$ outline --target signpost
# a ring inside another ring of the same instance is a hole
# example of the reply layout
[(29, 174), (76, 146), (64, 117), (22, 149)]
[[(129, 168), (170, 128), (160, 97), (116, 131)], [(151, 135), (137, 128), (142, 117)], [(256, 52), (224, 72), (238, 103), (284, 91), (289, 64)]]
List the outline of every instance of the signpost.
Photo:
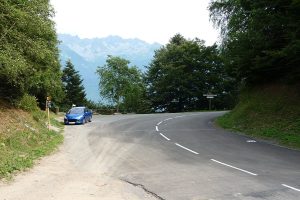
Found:
[(218, 95), (213, 94), (205, 94), (202, 96), (206, 96), (206, 97), (209, 101), (209, 110), (211, 110), (211, 100)]
[(47, 95), (46, 102), (46, 109), (48, 120), (48, 130), (50, 130), (50, 112), (51, 102), (51, 98), (48, 96)]

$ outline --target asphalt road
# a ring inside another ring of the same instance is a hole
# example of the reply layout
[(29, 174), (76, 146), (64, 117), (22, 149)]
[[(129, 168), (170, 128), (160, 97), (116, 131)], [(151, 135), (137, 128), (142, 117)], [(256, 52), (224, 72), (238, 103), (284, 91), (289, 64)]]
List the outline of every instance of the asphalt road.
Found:
[[(234, 200), (238, 199), (249, 200), (265, 199), (270, 200), (300, 200), (300, 152), (280, 147), (261, 141), (256, 141), (250, 138), (217, 128), (213, 123), (214, 118), (225, 113), (223, 112), (203, 112), (199, 113), (162, 114), (136, 115), (94, 116), (93, 122), (85, 125), (88, 131), (85, 135), (93, 158), (84, 158), (77, 164), (83, 167), (96, 162), (99, 171), (105, 171), (108, 176), (118, 179), (126, 183), (140, 188), (157, 199), (180, 200), (184, 199), (199, 200)], [(68, 128), (75, 129), (76, 125)]]

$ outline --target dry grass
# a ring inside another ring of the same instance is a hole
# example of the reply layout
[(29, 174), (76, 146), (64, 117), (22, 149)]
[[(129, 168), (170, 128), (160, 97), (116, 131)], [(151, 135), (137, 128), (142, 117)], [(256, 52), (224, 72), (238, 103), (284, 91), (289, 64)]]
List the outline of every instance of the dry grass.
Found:
[(32, 112), (27, 112), (23, 110), (15, 108), (0, 100), (0, 174), (0, 178), (8, 178), (17, 171), (19, 171), (32, 166), (35, 160), (40, 157), (48, 154), (54, 150), (63, 140), (63, 136), (53, 131), (48, 131), (45, 121), (46, 121), (45, 114), (43, 111), (36, 110)]

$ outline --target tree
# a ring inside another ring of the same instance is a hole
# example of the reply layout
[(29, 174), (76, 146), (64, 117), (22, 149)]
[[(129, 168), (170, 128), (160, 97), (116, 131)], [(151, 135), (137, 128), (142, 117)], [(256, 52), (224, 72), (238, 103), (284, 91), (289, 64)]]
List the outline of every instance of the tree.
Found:
[(202, 41), (198, 39), (192, 40), (187, 40), (179, 34), (178, 34), (171, 38), (169, 43), (155, 52), (154, 58), (150, 64), (146, 76), (148, 88), (148, 93), (154, 109), (165, 110), (171, 112), (178, 112), (192, 110), (203, 109), (207, 107), (206, 100), (202, 95), (210, 92), (219, 94), (226, 90), (225, 81), (228, 80), (224, 70), (223, 63), (216, 45), (207, 48)]
[(32, 0), (12, 1), (0, 0), (0, 22), (1, 20), (0, 31), (0, 93), (1, 97), (12, 101), (26, 93), (37, 97), (41, 107), (47, 96), (51, 96), (54, 101), (60, 101), (62, 94), (61, 74), (59, 60), (59, 54), (57, 46), (58, 42), (52, 17), (54, 12), (48, 0)]
[(63, 74), (62, 79), (64, 85), (65, 93), (65, 99), (63, 104), (67, 107), (69, 107), (73, 105), (73, 104), (78, 105), (83, 105), (87, 103), (86, 95), (82, 81), (83, 81), (80, 77), (79, 72), (75, 70), (74, 66), (71, 61), (71, 60), (66, 61), (66, 66), (63, 70)]
[(211, 18), (214, 22), (221, 30), (223, 40), (222, 44), (223, 54), (226, 59), (226, 66), (230, 74), (239, 80), (251, 85), (264, 83), (277, 82), (281, 80), (296, 81), (300, 81), (300, 59), (299, 55), (300, 49), (300, 1), (296, 0), (278, 0), (274, 1), (266, 0), (213, 0), (210, 5)]
[(100, 94), (104, 97), (113, 101), (116, 105), (116, 111), (119, 112), (120, 107), (121, 107), (128, 112), (137, 112), (139, 108), (143, 103), (143, 96), (145, 91), (141, 73), (135, 66), (129, 67), (129, 61), (120, 57), (114, 56), (108, 56), (107, 60), (105, 65), (98, 67), (97, 72), (99, 76), (100, 80), (99, 84)]

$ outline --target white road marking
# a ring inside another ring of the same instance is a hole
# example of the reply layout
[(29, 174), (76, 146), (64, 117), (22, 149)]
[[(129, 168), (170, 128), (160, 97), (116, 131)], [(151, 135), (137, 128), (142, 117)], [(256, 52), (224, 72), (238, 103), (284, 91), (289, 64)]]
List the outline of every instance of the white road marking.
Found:
[(163, 122), (161, 121), (157, 123), (157, 127), (158, 126)]
[(167, 121), (172, 119), (174, 118), (168, 118), (163, 121)]
[(174, 144), (186, 150), (198, 155), (199, 153), (187, 148), (188, 147), (185, 147), (177, 143)]
[(228, 164), (218, 161), (214, 159), (211, 159), (211, 161), (215, 162), (228, 167), (241, 171), (249, 174), (255, 176), (257, 176), (257, 174), (250, 172), (246, 170), (241, 169)]
[(256, 141), (254, 140), (247, 140), (247, 143), (256, 143)]
[(294, 187), (284, 184), (281, 185), (288, 188), (289, 188), (296, 191), (300, 192), (300, 189), (298, 189)]
[(170, 141), (170, 139), (163, 134), (161, 133), (159, 134), (167, 140)]
[(156, 128), (157, 133), (159, 130), (157, 125)]

